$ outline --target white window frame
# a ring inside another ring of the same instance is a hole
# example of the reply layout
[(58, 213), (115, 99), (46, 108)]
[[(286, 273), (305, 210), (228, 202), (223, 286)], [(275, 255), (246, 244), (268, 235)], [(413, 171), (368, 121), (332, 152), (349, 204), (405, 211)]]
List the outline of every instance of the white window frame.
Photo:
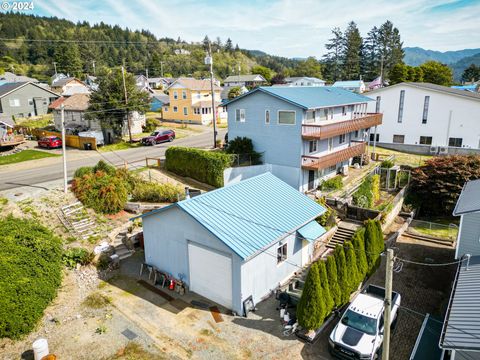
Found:
[(177, 100), (178, 98), (178, 92), (176, 91), (174, 91), (173, 94), (174, 99)]
[(20, 99), (9, 99), (9, 106), (12, 107), (18, 107), (22, 106), (20, 104)]
[(425, 96), (424, 99), (423, 111), (422, 116), (422, 124), (427, 124), (428, 119), (428, 115), (429, 107), (430, 96)]
[(243, 109), (237, 108), (235, 111), (235, 121), (238, 122), (245, 122), (245, 109)]
[(398, 115), (397, 122), (402, 124), (403, 120), (404, 105), (405, 99), (405, 90), (401, 90), (400, 93), (399, 102)]
[[(404, 144), (405, 142), (405, 135), (401, 134), (393, 134), (392, 141), (392, 143), (400, 144)], [(402, 142), (395, 141), (396, 136), (397, 137), (403, 137), (402, 140)]]
[(187, 99), (187, 94), (185, 90), (182, 90), (182, 99)]
[(187, 116), (188, 114), (188, 107), (183, 107), (183, 115)]
[[(295, 126), (296, 124), (296, 111), (294, 110), (278, 110), (277, 113), (277, 124), (280, 125)], [(293, 113), (294, 115), (294, 120), (293, 124), (287, 123), (281, 123), (280, 120), (280, 113), (282, 112)]]
[(346, 141), (346, 134), (340, 134), (339, 137), (339, 144), (344, 144)]
[(288, 258), (288, 243), (286, 242), (282, 243), (279, 243), (277, 247), (277, 265), (279, 265), (285, 262)]
[(268, 109), (266, 109), (265, 112), (265, 124), (268, 125), (270, 124), (271, 118), (270, 110)]

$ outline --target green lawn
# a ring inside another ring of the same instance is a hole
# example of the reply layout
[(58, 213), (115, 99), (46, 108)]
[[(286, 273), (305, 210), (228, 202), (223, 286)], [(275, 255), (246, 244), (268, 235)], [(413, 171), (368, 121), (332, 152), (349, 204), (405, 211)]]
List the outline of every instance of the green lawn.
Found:
[(445, 227), (441, 228), (430, 228), (427, 226), (416, 226), (412, 228), (409, 230), (419, 234), (420, 235), (425, 235), (439, 238), (448, 239), (455, 239), (457, 235), (457, 229), (452, 227), (452, 228)]
[[(395, 165), (408, 165), (413, 167), (417, 167), (423, 165), (426, 160), (432, 158), (432, 156), (426, 155), (420, 155), (402, 152), (397, 151), (378, 147), (376, 147), (376, 153), (390, 155), (395, 155)], [(369, 152), (373, 152), (373, 146), (369, 146)]]
[(20, 152), (15, 154), (13, 154), (4, 156), (0, 156), (0, 165), (4, 165), (16, 163), (25, 161), (34, 160), (50, 157), (57, 157), (61, 155), (59, 155), (42, 151), (32, 150), (24, 150)]
[(131, 143), (123, 141), (118, 143), (105, 145), (100, 147), (98, 147), (98, 151), (103, 152), (105, 152), (123, 150), (134, 148), (141, 146), (141, 142), (137, 142)]

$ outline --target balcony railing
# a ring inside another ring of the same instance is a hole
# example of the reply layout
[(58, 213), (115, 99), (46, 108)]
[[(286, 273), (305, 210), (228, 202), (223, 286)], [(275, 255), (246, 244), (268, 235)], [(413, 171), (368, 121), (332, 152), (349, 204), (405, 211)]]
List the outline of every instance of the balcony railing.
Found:
[(366, 142), (361, 142), (347, 148), (337, 151), (321, 156), (317, 157), (311, 156), (302, 156), (302, 168), (312, 170), (316, 170), (323, 169), (349, 159), (353, 157), (358, 156), (365, 153), (366, 149)]
[(2, 138), (1, 136), (0, 139), (0, 147), (7, 146), (14, 146), (22, 143), (25, 142), (25, 139), (23, 135), (7, 135)]
[(379, 113), (372, 113), (362, 117), (321, 125), (323, 124), (302, 124), (302, 137), (307, 140), (312, 139), (317, 139), (321, 140), (362, 129), (369, 128), (373, 126), (380, 125), (382, 121), (383, 114)]

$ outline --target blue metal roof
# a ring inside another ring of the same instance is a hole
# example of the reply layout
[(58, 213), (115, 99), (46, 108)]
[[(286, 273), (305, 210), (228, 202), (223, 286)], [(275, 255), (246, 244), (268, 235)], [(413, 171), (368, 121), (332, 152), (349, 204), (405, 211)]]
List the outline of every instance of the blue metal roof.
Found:
[(356, 87), (360, 87), (362, 83), (362, 80), (352, 80), (348, 81), (337, 81), (331, 86), (334, 87), (345, 87), (349, 88)]
[(226, 106), (240, 99), (248, 96), (260, 91), (276, 97), (305, 109), (312, 109), (326, 107), (360, 103), (364, 103), (370, 101), (374, 101), (370, 98), (341, 88), (327, 87), (324, 86), (314, 87), (276, 86), (278, 87), (259, 87), (247, 93), (233, 99), (227, 102)]
[(305, 225), (301, 228), (297, 230), (300, 235), (305, 239), (311, 242), (312, 242), (318, 238), (326, 232), (326, 231), (322, 226), (317, 223), (317, 221), (312, 221)]
[[(243, 259), (250, 257), (263, 249), (279, 238), (294, 232), (323, 213), (325, 209), (320, 205), (273, 175), (269, 172), (251, 178), (174, 204), (189, 214)], [(169, 208), (167, 207), (142, 215), (142, 217), (157, 214)]]

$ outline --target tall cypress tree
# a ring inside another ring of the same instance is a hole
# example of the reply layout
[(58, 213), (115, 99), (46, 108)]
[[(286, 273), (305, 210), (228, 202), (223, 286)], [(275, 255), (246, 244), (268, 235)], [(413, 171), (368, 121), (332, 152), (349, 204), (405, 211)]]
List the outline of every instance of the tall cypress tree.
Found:
[(360, 281), (362, 281), (368, 271), (368, 265), (365, 250), (365, 241), (364, 237), (365, 233), (365, 229), (366, 228), (362, 227), (353, 235), (352, 240), (353, 245), (356, 253), (357, 266), (358, 274), (359, 272)]
[(373, 220), (367, 220), (365, 227), (365, 248), (367, 261), (368, 263), (369, 271), (372, 269), (377, 260), (378, 256), (378, 245), (377, 236), (378, 232)]
[(337, 273), (338, 281), (340, 289), (341, 297), (341, 305), (342, 305), (348, 302), (350, 294), (350, 283), (347, 271), (345, 252), (343, 246), (337, 245), (334, 252), (334, 256), (337, 267)]
[(331, 294), (329, 281), (327, 273), (326, 265), (324, 261), (320, 261), (319, 260), (318, 265), (320, 280), (322, 286), (323, 294), (325, 305), (325, 315), (328, 315), (333, 310), (334, 306), (334, 301)]
[(327, 273), (330, 290), (331, 295), (334, 302), (334, 306), (339, 307), (341, 304), (341, 290), (338, 281), (338, 275), (337, 268), (334, 256), (327, 256), (326, 267)]
[(347, 276), (349, 277), (350, 289), (350, 293), (356, 290), (361, 280), (358, 269), (357, 264), (357, 258), (354, 246), (350, 241), (345, 242), (345, 252), (347, 268)]
[(377, 250), (378, 254), (382, 253), (384, 251), (385, 247), (383, 232), (382, 230), (381, 223), (379, 220), (374, 220), (374, 222), (376, 230)]
[(304, 329), (311, 330), (317, 330), (321, 325), (325, 317), (325, 305), (322, 292), (322, 287), (320, 281), (318, 263), (314, 262), (309, 269), (300, 301), (297, 306), (297, 318), (299, 323)]

